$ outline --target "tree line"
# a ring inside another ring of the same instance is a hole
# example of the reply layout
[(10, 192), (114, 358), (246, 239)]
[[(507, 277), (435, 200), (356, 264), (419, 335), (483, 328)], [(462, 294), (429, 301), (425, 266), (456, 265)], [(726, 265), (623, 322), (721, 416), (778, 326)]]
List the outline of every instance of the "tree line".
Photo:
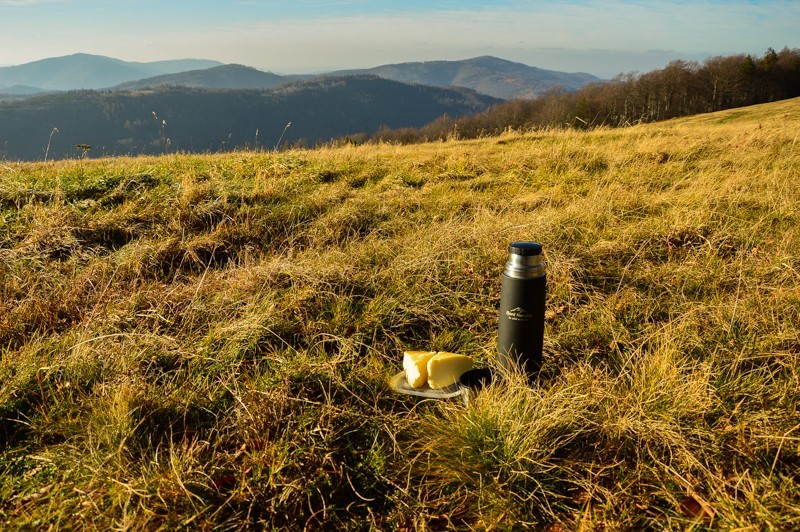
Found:
[(576, 92), (553, 89), (537, 99), (519, 99), (506, 101), (475, 115), (456, 118), (445, 115), (421, 128), (382, 129), (368, 139), (377, 142), (411, 143), (456, 138), (474, 138), (499, 134), (508, 129), (523, 130), (549, 128), (575, 128), (586, 129), (603, 126), (619, 127), (775, 101), (800, 96), (800, 49), (784, 47), (779, 53), (770, 47), (760, 58), (745, 54), (712, 57), (703, 62), (676, 60), (661, 69), (642, 74), (636, 73), (620, 74), (610, 81), (591, 84)]

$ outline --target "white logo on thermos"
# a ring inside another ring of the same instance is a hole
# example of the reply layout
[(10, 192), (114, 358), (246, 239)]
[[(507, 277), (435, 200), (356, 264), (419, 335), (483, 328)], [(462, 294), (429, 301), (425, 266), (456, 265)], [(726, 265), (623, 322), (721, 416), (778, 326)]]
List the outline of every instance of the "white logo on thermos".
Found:
[(517, 321), (529, 321), (534, 317), (531, 313), (524, 309), (520, 307), (516, 307), (516, 308), (506, 311), (506, 315), (510, 320)]

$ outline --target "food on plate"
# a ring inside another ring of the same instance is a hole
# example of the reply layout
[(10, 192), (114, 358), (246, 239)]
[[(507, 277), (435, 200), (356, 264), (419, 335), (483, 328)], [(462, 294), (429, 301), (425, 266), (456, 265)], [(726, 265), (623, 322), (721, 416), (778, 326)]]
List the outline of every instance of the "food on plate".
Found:
[(404, 351), (403, 366), (406, 374), (406, 378), (409, 385), (414, 388), (419, 388), (425, 385), (428, 380), (428, 372), (427, 367), (429, 360), (437, 353), (434, 351)]
[(427, 381), (429, 386), (433, 389), (437, 389), (446, 387), (458, 382), (459, 377), (467, 371), (473, 368), (473, 361), (471, 357), (455, 353), (443, 352), (438, 352), (427, 361)]

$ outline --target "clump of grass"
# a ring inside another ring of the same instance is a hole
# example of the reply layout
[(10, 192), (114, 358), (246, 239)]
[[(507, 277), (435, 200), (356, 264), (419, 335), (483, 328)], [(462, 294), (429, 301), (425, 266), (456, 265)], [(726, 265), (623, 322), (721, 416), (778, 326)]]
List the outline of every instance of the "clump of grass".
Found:
[[(684, 490), (707, 508), (712, 508), (699, 493), (715, 480), (707, 468), (707, 457), (713, 454), (713, 435), (701, 422), (717, 408), (713, 392), (711, 366), (689, 361), (675, 350), (673, 332), (663, 332), (652, 350), (642, 346), (628, 354), (616, 353), (616, 364), (603, 369), (586, 364), (574, 364), (555, 377), (531, 389), (524, 375), (505, 374), (502, 382), (476, 396), (466, 408), (454, 402), (428, 414), (417, 427), (420, 452), (412, 470), (435, 497), (454, 490), (463, 493), (475, 510), (464, 524), (486, 528), (520, 525), (540, 527), (556, 522), (565, 526), (626, 526), (618, 519), (620, 510), (638, 516), (630, 523), (638, 527), (656, 526), (665, 519), (681, 520), (674, 487)], [(636, 506), (646, 505), (645, 512), (638, 512)]]

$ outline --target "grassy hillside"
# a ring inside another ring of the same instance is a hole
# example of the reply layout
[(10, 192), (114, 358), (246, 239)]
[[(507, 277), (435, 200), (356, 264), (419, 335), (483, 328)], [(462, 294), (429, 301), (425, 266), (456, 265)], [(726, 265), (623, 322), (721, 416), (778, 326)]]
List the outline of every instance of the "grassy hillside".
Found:
[[(546, 529), (797, 528), (800, 524), (800, 145), (800, 99), (621, 130), (546, 132), (403, 147), (386, 145), (289, 152), (0, 164), (0, 523), (9, 528), (220, 528), (482, 529), (532, 526)], [(438, 349), (470, 353), (481, 366), (493, 364), (499, 282), (509, 240), (541, 240), (549, 272), (544, 363), (540, 386), (528, 389), (515, 374), (470, 402), (420, 400), (392, 393), (385, 381), (401, 367), (402, 349)]]

